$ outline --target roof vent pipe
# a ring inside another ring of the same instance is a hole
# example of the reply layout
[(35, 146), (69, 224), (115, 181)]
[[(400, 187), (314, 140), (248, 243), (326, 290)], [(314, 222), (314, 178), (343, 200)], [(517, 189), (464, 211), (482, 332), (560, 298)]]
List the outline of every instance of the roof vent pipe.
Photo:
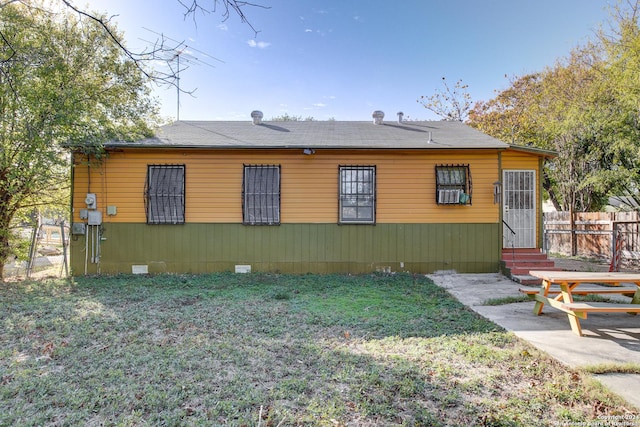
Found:
[(251, 116), (253, 121), (254, 126), (262, 123), (263, 114), (262, 112), (258, 110), (255, 110), (251, 112)]
[(432, 143), (433, 141), (432, 137), (432, 133), (430, 130), (428, 133), (428, 139), (427, 143)]
[(400, 125), (403, 121), (404, 112), (403, 114), (403, 112), (398, 112), (397, 114), (398, 118), (398, 122)]
[(373, 123), (377, 125), (378, 125), (382, 124), (384, 116), (384, 112), (379, 110), (377, 110), (372, 113)]

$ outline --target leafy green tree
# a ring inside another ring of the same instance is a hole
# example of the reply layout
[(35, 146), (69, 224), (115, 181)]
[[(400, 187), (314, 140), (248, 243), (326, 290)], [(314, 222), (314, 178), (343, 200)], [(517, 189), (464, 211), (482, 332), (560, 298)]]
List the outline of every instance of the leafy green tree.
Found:
[(575, 49), (566, 57), (544, 71), (515, 79), (509, 88), (499, 93), (493, 100), (476, 104), (470, 114), (469, 124), (491, 135), (507, 142), (554, 150), (558, 152), (558, 158), (546, 166), (544, 185), (556, 207), (561, 210), (574, 211), (590, 211), (603, 209), (610, 194), (620, 190), (622, 184), (631, 180), (635, 166), (629, 161), (634, 158), (638, 125), (629, 121), (631, 110), (621, 102), (612, 85), (612, 81), (627, 81), (622, 78), (614, 76), (611, 59), (603, 49), (601, 44), (590, 44), (584, 47)]
[(608, 109), (615, 118), (610, 129), (610, 161), (617, 180), (616, 196), (622, 195), (635, 200), (635, 205), (639, 207), (640, 197), (640, 29), (638, 23), (640, 12), (640, 2), (626, 2), (625, 9), (619, 4), (612, 9), (613, 24), (606, 30), (602, 29), (598, 35), (598, 39), (607, 58), (606, 68), (602, 71), (605, 90), (612, 101)]
[[(511, 79), (510, 87), (497, 93), (496, 97), (488, 101), (480, 101), (476, 103), (469, 113), (468, 124), (491, 136), (511, 144), (530, 146), (546, 146), (545, 142), (541, 142), (542, 134), (541, 120), (542, 112), (540, 108), (543, 103), (541, 99), (542, 94), (543, 72), (524, 75)], [(543, 183), (551, 201), (557, 210), (563, 210), (560, 204), (561, 199), (557, 194), (555, 181), (547, 169), (554, 166), (548, 165), (544, 172)]]
[(584, 48), (574, 50), (569, 57), (552, 68), (545, 71), (542, 76), (542, 86), (538, 101), (536, 115), (539, 125), (537, 147), (553, 149), (559, 153), (558, 158), (546, 169), (560, 198), (559, 202), (565, 211), (600, 211), (607, 202), (607, 195), (616, 188), (617, 182), (626, 171), (613, 164), (616, 156), (612, 137), (614, 136), (618, 110), (617, 101), (610, 96), (603, 72), (606, 68), (606, 60), (601, 57), (598, 46), (590, 45)]
[(11, 2), (0, 6), (0, 278), (3, 266), (11, 252), (10, 243), (10, 224), (18, 214), (52, 202), (68, 204), (68, 193), (70, 167), (69, 151), (80, 151), (95, 157), (100, 157), (102, 142), (112, 139), (133, 139), (151, 135), (151, 127), (156, 119), (157, 107), (154, 100), (150, 98), (146, 78), (136, 63), (125, 55), (113, 37), (119, 37), (115, 29), (109, 25), (109, 34), (97, 21), (63, 13), (52, 13), (35, 2)]
[[(80, 18), (92, 21), (111, 41), (117, 45), (122, 54), (135, 64), (139, 72), (159, 85), (170, 85), (178, 88), (179, 74), (185, 68), (176, 66), (174, 59), (176, 53), (188, 47), (183, 43), (158, 34), (159, 38), (151, 45), (139, 51), (131, 50), (123, 43), (120, 35), (116, 32), (111, 24), (111, 19), (106, 16), (89, 11), (85, 8), (77, 6), (75, 0), (4, 0), (0, 0), (0, 9), (12, 5), (19, 5), (30, 10), (45, 11), (53, 15), (59, 13), (60, 9), (72, 12)], [(241, 22), (250, 28), (256, 37), (259, 32), (248, 17), (246, 10), (251, 8), (270, 9), (270, 7), (262, 5), (256, 2), (249, 2), (242, 0), (174, 0), (184, 9), (183, 19), (192, 18), (195, 24), (197, 16), (213, 13), (221, 16), (223, 22), (227, 20), (233, 15), (239, 18)], [(152, 71), (151, 66), (158, 63), (162, 63), (167, 67), (156, 67)], [(181, 92), (192, 93), (193, 91), (180, 89)], [(0, 44), (7, 42), (0, 37)]]
[(613, 23), (607, 32), (601, 31), (597, 39), (583, 47), (576, 48), (566, 57), (559, 60), (555, 65), (540, 72), (515, 79), (509, 88), (501, 92), (493, 100), (476, 104), (469, 115), (470, 124), (491, 135), (508, 142), (556, 150), (560, 156), (546, 166), (545, 186), (558, 209), (570, 211), (601, 210), (610, 196), (623, 194), (640, 201), (640, 31), (638, 24), (639, 1), (618, 4), (612, 11)]
[(469, 112), (468, 123), (482, 131), (492, 136), (508, 143), (526, 145), (536, 145), (538, 128), (536, 117), (541, 89), (542, 73), (532, 73), (512, 79), (508, 88), (497, 93), (496, 97), (488, 101), (478, 101)]

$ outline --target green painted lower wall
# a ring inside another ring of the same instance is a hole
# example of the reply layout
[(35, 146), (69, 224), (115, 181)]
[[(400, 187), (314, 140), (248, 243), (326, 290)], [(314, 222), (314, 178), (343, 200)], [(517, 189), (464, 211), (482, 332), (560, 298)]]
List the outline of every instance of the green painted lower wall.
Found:
[(223, 271), (234, 271), (236, 265), (251, 265), (252, 272), (327, 273), (363, 273), (375, 271), (430, 273), (440, 270), (455, 270), (461, 273), (475, 273), (498, 272), (501, 248), (499, 224), (378, 224), (374, 226), (323, 224), (283, 224), (279, 226), (247, 226), (239, 224), (203, 224), (161, 225), (105, 223), (101, 229), (99, 263), (92, 262), (98, 251), (90, 236), (88, 246), (84, 236), (73, 236), (71, 247), (71, 268), (74, 275), (102, 273), (132, 273), (132, 265), (147, 265), (150, 273), (168, 272), (175, 273), (201, 273)]

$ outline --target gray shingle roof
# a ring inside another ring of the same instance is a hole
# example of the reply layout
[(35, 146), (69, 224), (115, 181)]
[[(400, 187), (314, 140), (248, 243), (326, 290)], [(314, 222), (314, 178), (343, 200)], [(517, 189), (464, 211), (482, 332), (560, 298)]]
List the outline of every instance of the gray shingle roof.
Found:
[(115, 141), (105, 144), (107, 148), (123, 147), (156, 148), (288, 148), (393, 149), (507, 149), (509, 145), (472, 128), (460, 122), (442, 121), (405, 122), (386, 122), (378, 126), (371, 122), (341, 121), (307, 121), (263, 122), (255, 126), (252, 122), (234, 121), (179, 121), (159, 128), (154, 137), (132, 142)]

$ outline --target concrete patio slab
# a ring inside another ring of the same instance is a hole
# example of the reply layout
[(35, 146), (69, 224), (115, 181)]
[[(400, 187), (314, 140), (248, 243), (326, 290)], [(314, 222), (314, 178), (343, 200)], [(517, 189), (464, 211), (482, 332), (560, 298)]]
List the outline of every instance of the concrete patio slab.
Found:
[[(485, 305), (486, 300), (499, 298), (520, 296), (519, 289), (520, 285), (500, 274), (459, 274), (447, 271), (428, 275), (436, 284), (446, 289), (461, 302), (481, 315), (520, 337), (564, 364), (572, 368), (577, 368), (609, 363), (636, 363), (640, 365), (640, 316), (635, 316), (624, 313), (606, 313), (590, 314), (587, 319), (581, 320), (584, 336), (580, 337), (572, 332), (566, 314), (547, 306), (540, 317), (533, 313), (534, 302), (522, 302), (493, 306)], [(624, 398), (631, 404), (640, 410), (640, 375), (630, 374), (609, 374), (594, 376), (613, 392)]]

